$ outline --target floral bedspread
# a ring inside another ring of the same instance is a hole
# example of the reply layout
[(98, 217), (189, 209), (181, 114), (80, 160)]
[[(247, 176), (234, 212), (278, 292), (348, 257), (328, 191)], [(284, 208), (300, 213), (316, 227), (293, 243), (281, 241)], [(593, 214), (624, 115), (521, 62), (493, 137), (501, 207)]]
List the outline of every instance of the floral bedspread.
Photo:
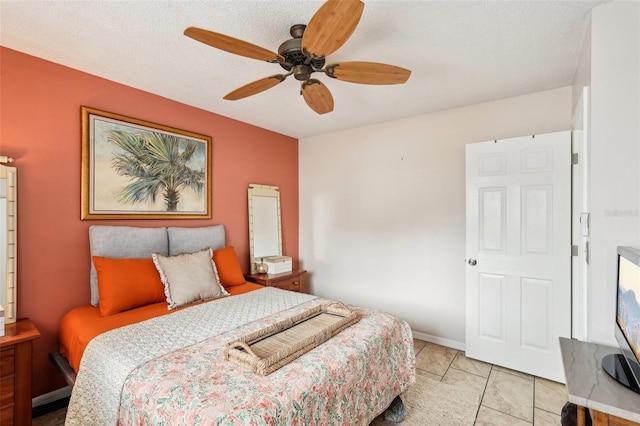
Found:
[[(387, 314), (361, 309), (362, 319), (321, 345), (267, 376), (256, 375), (231, 361), (224, 360), (221, 345), (327, 301), (320, 298), (269, 288), (249, 293), (251, 303), (279, 305), (278, 311), (266, 315), (262, 312), (241, 316), (243, 322), (235, 326), (207, 326), (217, 329), (207, 338), (188, 343), (181, 348), (142, 358), (114, 388), (119, 397), (119, 404), (113, 417), (99, 408), (95, 417), (87, 416), (87, 404), (79, 404), (77, 410), (72, 410), (75, 388), (69, 410), (75, 414), (67, 419), (67, 424), (85, 424), (162, 425), (366, 425), (387, 408), (394, 397), (406, 391), (415, 382), (415, 361), (411, 331), (407, 323)], [(214, 306), (224, 301), (227, 306), (240, 295), (207, 304)], [(239, 309), (233, 308), (228, 312), (213, 316), (224, 316)], [(100, 395), (104, 388), (92, 390)], [(225, 311), (221, 305), (214, 311)], [(81, 374), (86, 362), (83, 356)], [(103, 379), (97, 388), (105, 384)]]

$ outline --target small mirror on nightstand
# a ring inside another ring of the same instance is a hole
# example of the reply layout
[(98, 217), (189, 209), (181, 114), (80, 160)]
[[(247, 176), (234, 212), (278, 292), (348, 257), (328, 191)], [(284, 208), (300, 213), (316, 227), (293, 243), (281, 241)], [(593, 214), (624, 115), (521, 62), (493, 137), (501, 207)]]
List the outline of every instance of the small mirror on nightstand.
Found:
[(280, 196), (279, 187), (266, 185), (254, 184), (249, 184), (248, 193), (249, 230), (250, 248), (250, 265), (252, 274), (258, 272), (258, 265), (262, 264), (262, 259), (266, 257), (277, 256), (282, 256), (281, 216), (280, 211)]

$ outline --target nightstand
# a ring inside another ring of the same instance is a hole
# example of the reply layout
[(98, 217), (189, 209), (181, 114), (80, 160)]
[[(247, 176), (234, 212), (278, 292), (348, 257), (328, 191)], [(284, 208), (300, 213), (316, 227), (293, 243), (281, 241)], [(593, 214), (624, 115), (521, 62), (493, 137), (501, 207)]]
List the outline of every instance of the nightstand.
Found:
[(4, 426), (15, 425), (30, 425), (32, 420), (31, 389), (32, 347), (32, 341), (41, 335), (33, 323), (28, 319), (20, 319), (14, 323), (5, 325), (5, 335), (0, 338), (0, 424)]
[(294, 269), (293, 271), (277, 274), (245, 274), (245, 280), (265, 286), (271, 286), (287, 290), (305, 293), (306, 291), (304, 284), (304, 278), (305, 270), (298, 270)]

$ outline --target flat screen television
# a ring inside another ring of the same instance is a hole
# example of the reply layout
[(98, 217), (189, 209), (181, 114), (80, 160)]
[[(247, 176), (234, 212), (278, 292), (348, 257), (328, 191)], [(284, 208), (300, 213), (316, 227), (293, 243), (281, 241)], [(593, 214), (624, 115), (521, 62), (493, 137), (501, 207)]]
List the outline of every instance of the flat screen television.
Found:
[(620, 383), (640, 394), (640, 250), (635, 248), (619, 246), (617, 250), (617, 286), (616, 309), (615, 336), (622, 353), (607, 355), (602, 360), (603, 369), (612, 377)]

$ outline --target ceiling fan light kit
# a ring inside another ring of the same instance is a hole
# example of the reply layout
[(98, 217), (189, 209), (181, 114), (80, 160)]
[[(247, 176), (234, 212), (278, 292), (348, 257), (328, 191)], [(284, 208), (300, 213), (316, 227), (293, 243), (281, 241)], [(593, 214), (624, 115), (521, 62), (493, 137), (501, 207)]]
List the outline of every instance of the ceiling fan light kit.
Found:
[(245, 41), (201, 28), (189, 27), (183, 32), (186, 36), (220, 50), (246, 57), (279, 64), (288, 73), (273, 75), (247, 84), (225, 95), (225, 100), (237, 100), (260, 93), (277, 85), (292, 75), (296, 80), (301, 81), (301, 95), (309, 107), (318, 114), (323, 114), (333, 111), (334, 101), (329, 89), (319, 80), (311, 76), (315, 73), (322, 73), (333, 79), (354, 83), (376, 85), (404, 84), (408, 79), (412, 71), (397, 66), (373, 62), (358, 61), (337, 63), (325, 66), (326, 57), (340, 48), (352, 34), (358, 24), (364, 9), (364, 3), (359, 0), (327, 0), (313, 16), (307, 25), (297, 24), (290, 28), (291, 39), (284, 42), (280, 45), (277, 53)]

